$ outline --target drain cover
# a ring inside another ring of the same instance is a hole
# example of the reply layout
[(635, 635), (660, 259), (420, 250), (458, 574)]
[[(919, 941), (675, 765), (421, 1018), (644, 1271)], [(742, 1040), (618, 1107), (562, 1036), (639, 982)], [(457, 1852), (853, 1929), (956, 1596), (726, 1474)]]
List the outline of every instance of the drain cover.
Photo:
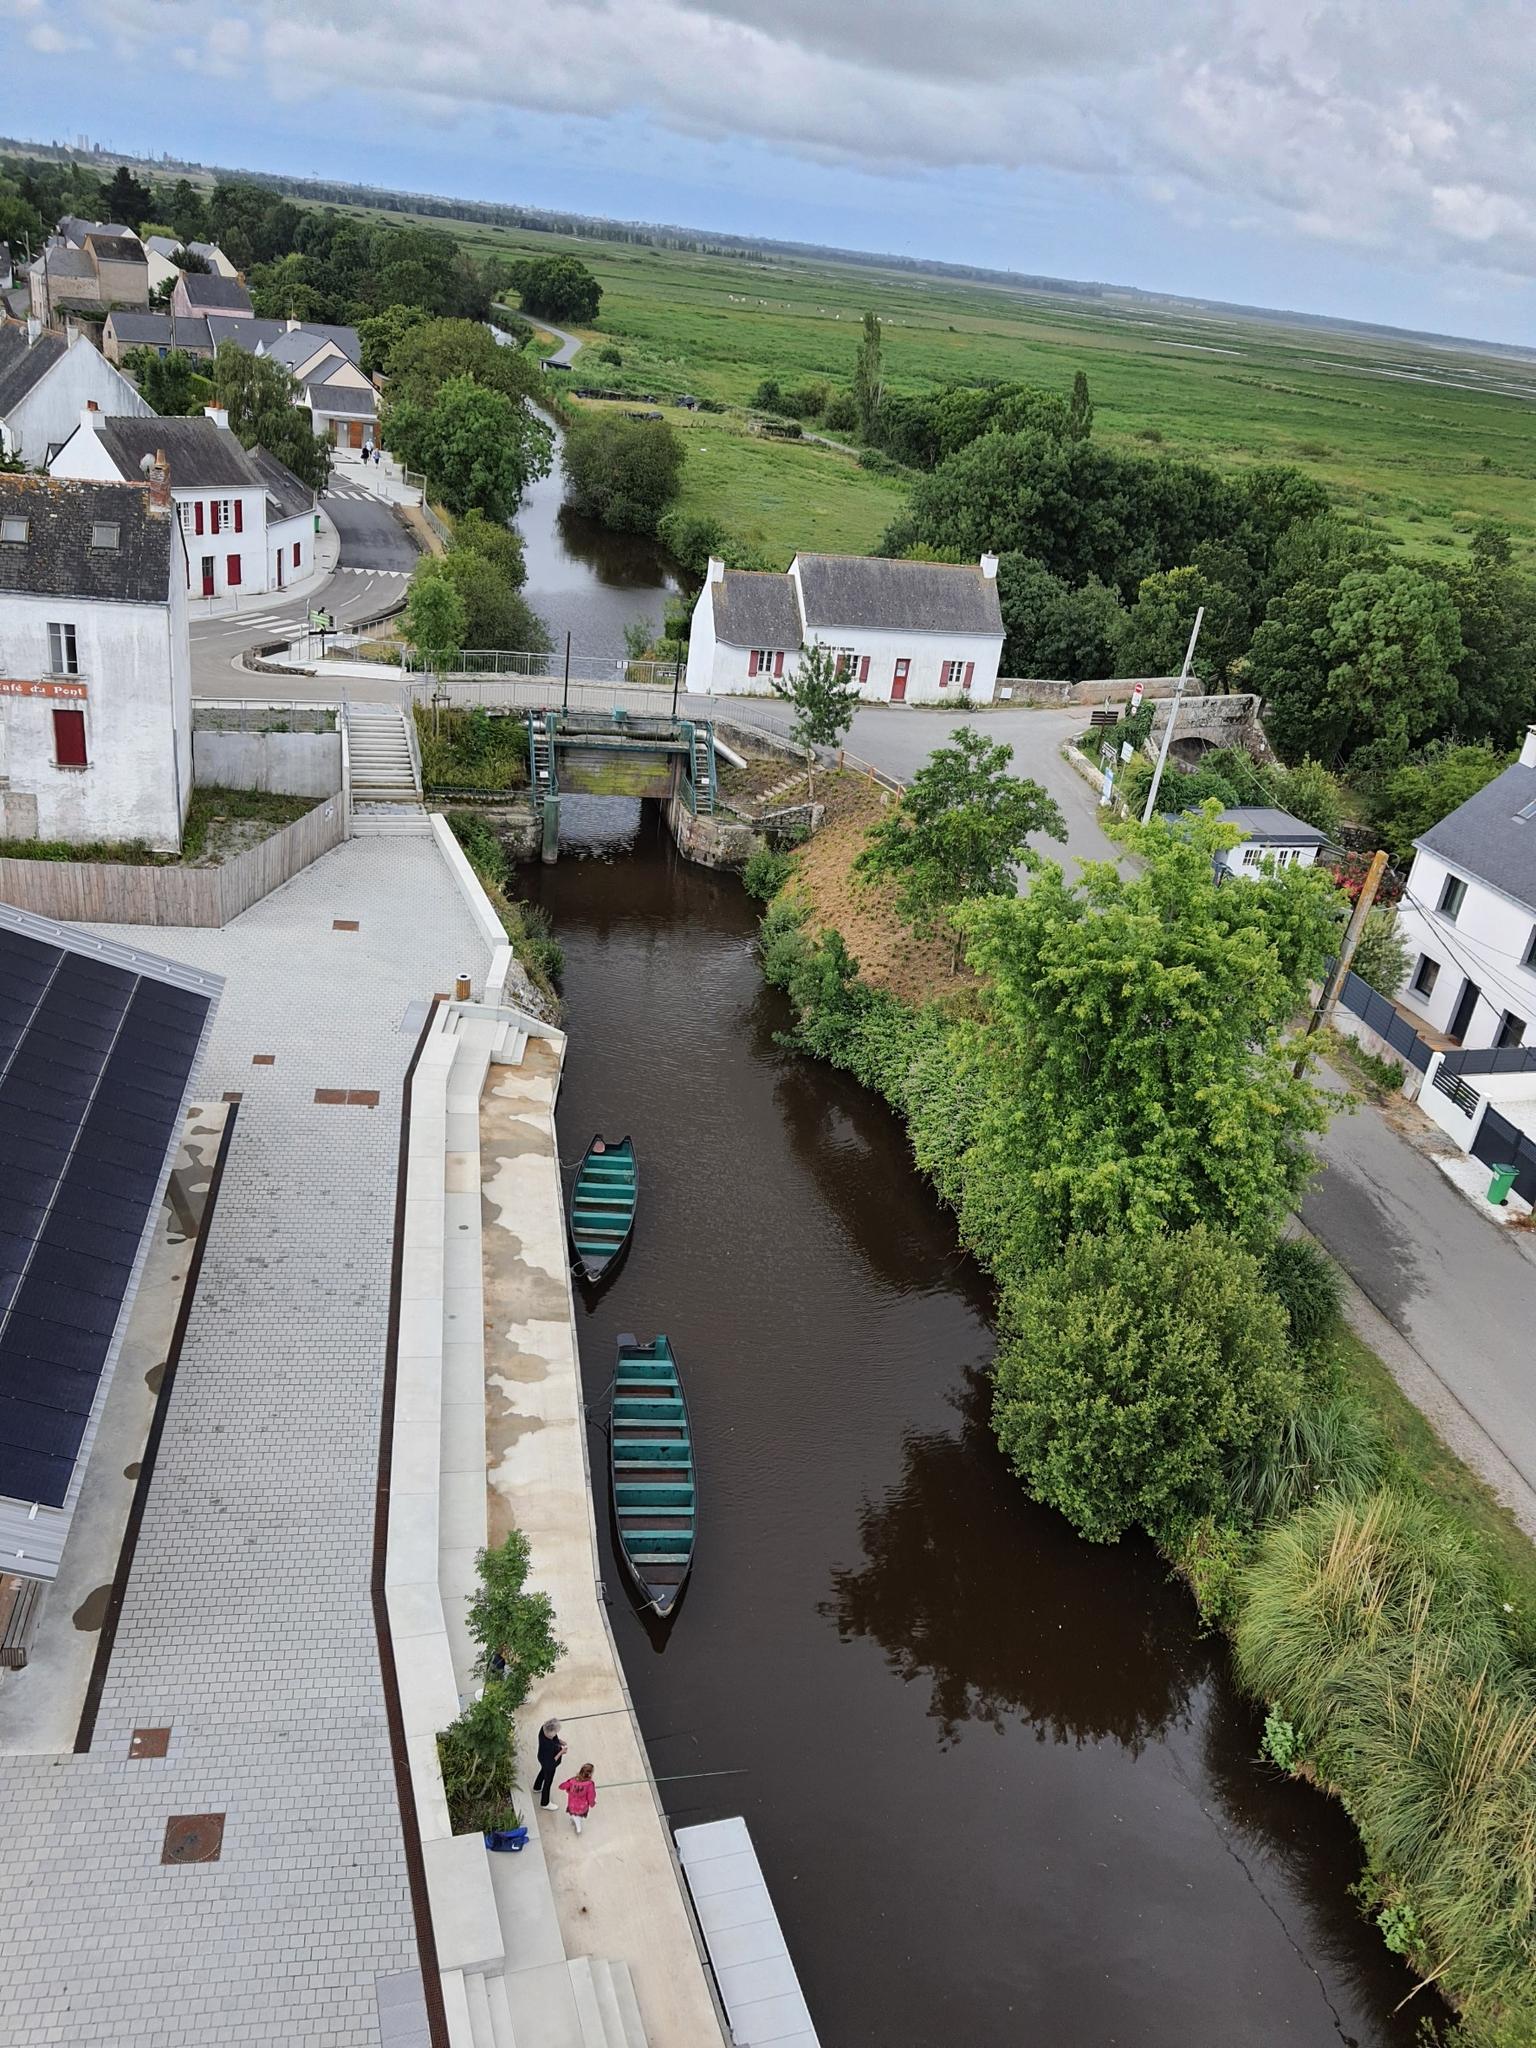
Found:
[(225, 1820), (224, 1813), (173, 1816), (167, 1822), (161, 1859), (162, 1865), (212, 1862), (220, 1858)]
[(130, 1742), (129, 1757), (133, 1760), (167, 1757), (171, 1727), (141, 1727), (133, 1730)]

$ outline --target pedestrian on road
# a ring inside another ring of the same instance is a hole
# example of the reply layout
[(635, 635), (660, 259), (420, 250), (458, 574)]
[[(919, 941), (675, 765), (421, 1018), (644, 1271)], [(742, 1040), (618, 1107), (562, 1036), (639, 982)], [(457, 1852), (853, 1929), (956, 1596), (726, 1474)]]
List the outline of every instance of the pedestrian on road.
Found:
[(595, 1806), (597, 1794), (594, 1778), (594, 1767), (590, 1762), (582, 1765), (574, 1777), (565, 1781), (557, 1788), (567, 1795), (567, 1813), (578, 1837), (582, 1831), (583, 1820), (589, 1815)]
[(568, 1746), (559, 1738), (560, 1721), (552, 1717), (541, 1726), (538, 1737), (539, 1774), (534, 1782), (534, 1790), (540, 1793), (540, 1805), (547, 1808), (554, 1785), (553, 1773)]

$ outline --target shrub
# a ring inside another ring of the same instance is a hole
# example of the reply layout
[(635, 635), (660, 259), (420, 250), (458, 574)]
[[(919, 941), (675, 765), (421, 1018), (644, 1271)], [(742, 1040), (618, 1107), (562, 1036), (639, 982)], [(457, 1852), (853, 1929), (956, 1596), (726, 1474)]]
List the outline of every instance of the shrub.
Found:
[(655, 533), (660, 519), (679, 489), (684, 459), (683, 443), (665, 420), (634, 420), (617, 411), (583, 412), (567, 430), (561, 454), (566, 483), (566, 500), (574, 509), (618, 530)]
[(840, 391), (833, 394), (828, 401), (823, 414), (823, 424), (827, 430), (834, 432), (853, 432), (858, 426), (857, 407), (851, 391)]
[(1290, 1772), (1301, 1758), (1301, 1746), (1295, 1728), (1279, 1714), (1271, 1712), (1266, 1718), (1260, 1753), (1282, 1771)]
[(482, 1676), (494, 1672), (500, 1693), (513, 1710), (525, 1702), (534, 1680), (549, 1674), (564, 1653), (564, 1645), (553, 1635), (554, 1613), (549, 1595), (525, 1590), (531, 1555), (526, 1535), (514, 1527), (497, 1549), (481, 1549), (475, 1560), (481, 1587), (469, 1601), (466, 1623), (472, 1640), (480, 1647), (476, 1669)]
[(1303, 1356), (1311, 1356), (1336, 1335), (1342, 1323), (1342, 1286), (1337, 1267), (1315, 1243), (1305, 1238), (1279, 1238), (1264, 1257), (1264, 1279), (1286, 1310), (1292, 1341)]
[(1390, 1000), (1406, 980), (1410, 963), (1409, 948), (1399, 929), (1397, 912), (1393, 907), (1377, 904), (1368, 911), (1352, 963), (1353, 971), (1372, 988)]
[(792, 868), (792, 860), (790, 854), (765, 847), (753, 853), (744, 865), (741, 878), (749, 894), (764, 901), (770, 900), (778, 894), (787, 880)]
[(603, 345), (598, 351), (598, 360), (608, 364), (621, 367), (623, 363), (623, 357), (621, 351), (611, 342)]
[(437, 1738), (438, 1755), (453, 1834), (478, 1833), (506, 1819), (515, 1788), (515, 1754), (513, 1720), (516, 1702), (511, 1699), (506, 1685), (492, 1681)]
[(1001, 1445), (1032, 1495), (1058, 1508), (1089, 1541), (1113, 1541), (1135, 1523), (1160, 1534), (1221, 1507), (1228, 1467), (1274, 1430), (1295, 1405), (1300, 1388), (1288, 1358), (1283, 1311), (1266, 1290), (1258, 1261), (1227, 1236), (1199, 1223), (1182, 1234), (1135, 1236), (1121, 1229), (1069, 1238), (1062, 1259), (1005, 1290), (993, 1417)]
[(1230, 1489), (1233, 1511), (1248, 1525), (1259, 1528), (1281, 1521), (1323, 1495), (1349, 1500), (1362, 1500), (1381, 1483), (1387, 1461), (1386, 1446), (1366, 1411), (1354, 1400), (1336, 1397), (1319, 1402), (1304, 1401), (1281, 1421), (1274, 1433), (1255, 1443), (1231, 1472)]

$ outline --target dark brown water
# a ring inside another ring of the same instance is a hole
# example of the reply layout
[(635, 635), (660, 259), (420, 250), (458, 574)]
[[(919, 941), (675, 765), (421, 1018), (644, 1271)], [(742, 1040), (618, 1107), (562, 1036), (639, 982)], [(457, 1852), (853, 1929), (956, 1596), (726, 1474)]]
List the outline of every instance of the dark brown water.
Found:
[(636, 1236), (625, 1265), (580, 1319), (584, 1378), (600, 1415), (619, 1330), (671, 1336), (686, 1381), (701, 1473), (698, 1564), (670, 1634), (655, 1638), (631, 1609), (599, 1492), (613, 1624), (658, 1775), (691, 1774), (663, 1787), (675, 1822), (746, 1816), (824, 2047), (1214, 2048), (1409, 2044), (1429, 1994), (1392, 2016), (1413, 1985), (1348, 1898), (1360, 1856), (1339, 1809), (1255, 1762), (1261, 1728), (1229, 1681), (1225, 1654), (1148, 1546), (1089, 1547), (1025, 1497), (1005, 1470), (987, 1429), (990, 1293), (913, 1167), (896, 1118), (848, 1080), (777, 1047), (785, 1005), (762, 985), (751, 946), (757, 916), (738, 884), (683, 864), (648, 807), (579, 798), (569, 803), (561, 864), (521, 876), (553, 914), (565, 952), (570, 1051), (559, 1116), (562, 1156), (573, 1165), (594, 1131), (635, 1137), (643, 1181)]

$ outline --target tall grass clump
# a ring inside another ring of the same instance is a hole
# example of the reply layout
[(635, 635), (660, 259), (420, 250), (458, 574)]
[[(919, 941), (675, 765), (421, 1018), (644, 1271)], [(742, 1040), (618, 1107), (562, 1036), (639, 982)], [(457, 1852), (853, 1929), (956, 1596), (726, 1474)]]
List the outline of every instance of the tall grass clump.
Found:
[(1322, 1496), (1356, 1502), (1375, 1490), (1383, 1479), (1388, 1461), (1387, 1445), (1362, 1404), (1344, 1395), (1314, 1403), (1305, 1402), (1284, 1417), (1279, 1427), (1235, 1466), (1229, 1477), (1229, 1506), (1243, 1525), (1259, 1529), (1286, 1518)]
[(1417, 1969), (1440, 1982), (1462, 2009), (1469, 2041), (1536, 2042), (1536, 1688), (1512, 1649), (1508, 1618), (1482, 1561), (1436, 1510), (1410, 1495), (1388, 1488), (1359, 1501), (1323, 1499), (1267, 1532), (1242, 1579), (1234, 1639), (1239, 1675), (1296, 1730), (1300, 1748), (1344, 1801), (1365, 1843), (1375, 1897)]

